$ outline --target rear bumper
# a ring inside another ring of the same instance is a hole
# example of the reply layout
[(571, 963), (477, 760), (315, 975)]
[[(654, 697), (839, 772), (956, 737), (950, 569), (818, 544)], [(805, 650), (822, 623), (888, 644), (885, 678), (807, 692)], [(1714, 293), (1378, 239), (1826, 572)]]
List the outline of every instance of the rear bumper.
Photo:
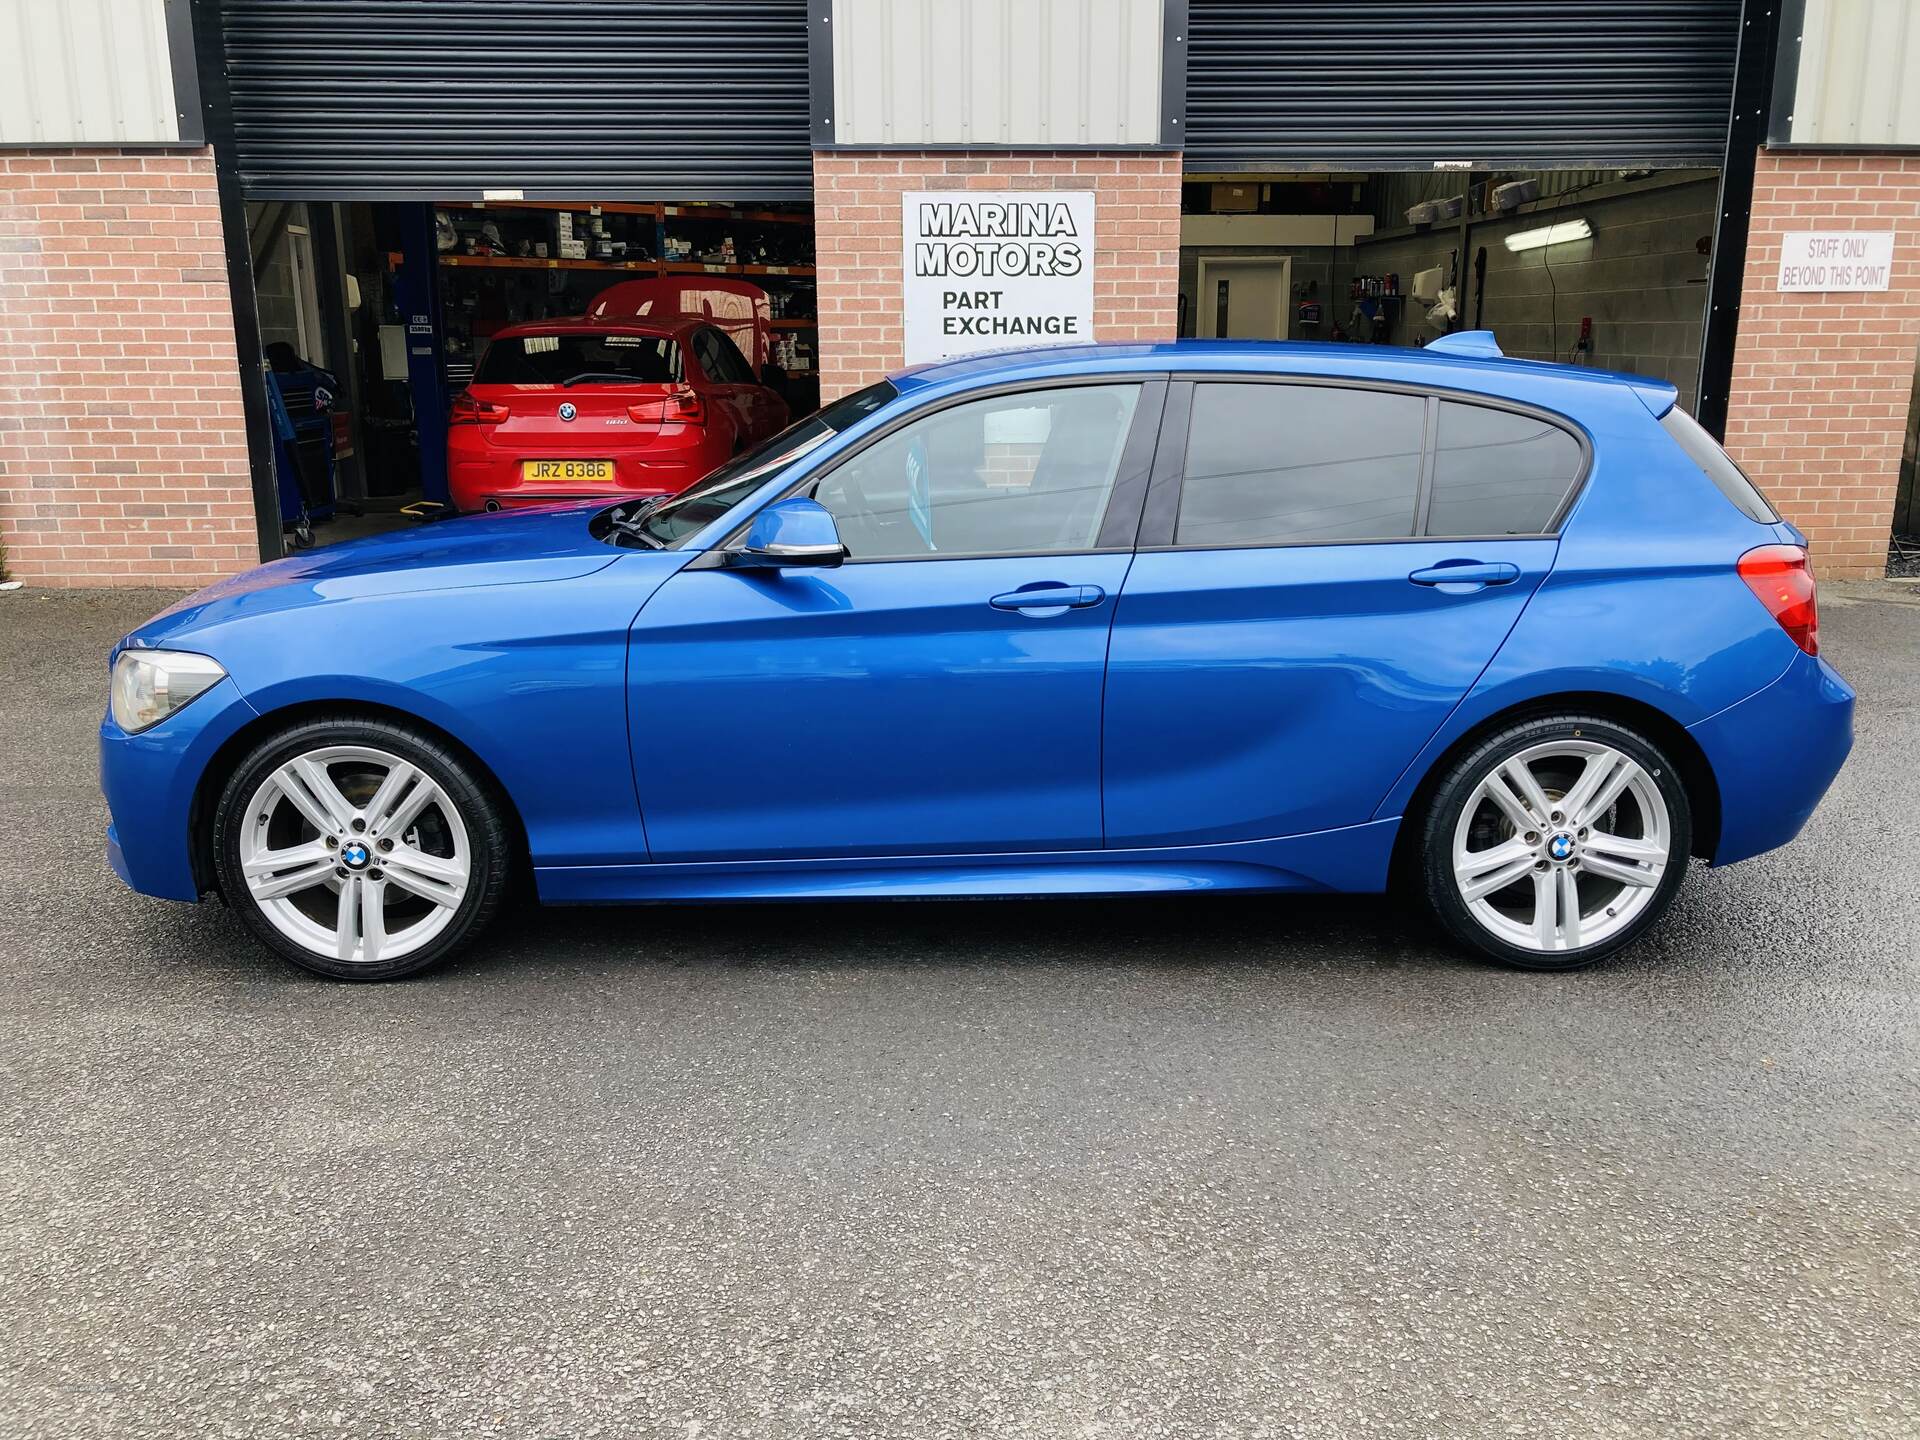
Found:
[[(640, 450), (617, 451), (612, 447), (570, 454), (552, 447), (537, 451), (510, 449), (464, 433), (483, 428), (462, 426), (450, 432), (448, 447), (449, 492), (454, 509), (463, 513), (592, 499), (616, 500), (624, 496), (677, 494), (728, 458), (726, 440), (706, 430), (686, 429), (684, 441), (663, 430), (656, 444)], [(523, 482), (521, 465), (524, 459), (611, 459), (615, 478), (606, 482)]]
[(192, 807), (199, 781), (219, 747), (258, 715), (227, 678), (159, 725), (131, 736), (106, 717), (99, 731), (102, 789), (112, 815), (106, 838), (108, 864), (134, 890), (161, 898), (196, 901), (202, 891), (193, 863)]
[(1723, 866), (1786, 844), (1798, 835), (1843, 765), (1853, 742), (1854, 690), (1823, 660), (1801, 654), (1769, 687), (1689, 728), (1706, 755), (1719, 785), (1721, 804), (1720, 836), (1710, 863)]

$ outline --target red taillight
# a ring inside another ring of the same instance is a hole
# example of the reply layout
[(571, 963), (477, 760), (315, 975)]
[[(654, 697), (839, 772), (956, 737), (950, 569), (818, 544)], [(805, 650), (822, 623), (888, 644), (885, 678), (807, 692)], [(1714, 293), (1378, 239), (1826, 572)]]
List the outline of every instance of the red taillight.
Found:
[(636, 423), (657, 424), (665, 423), (699, 425), (705, 421), (704, 404), (697, 392), (688, 387), (681, 386), (674, 389), (659, 399), (631, 404), (627, 408), (628, 417)]
[(453, 425), (468, 424), (489, 424), (498, 423), (507, 419), (509, 413), (506, 407), (479, 400), (465, 393), (454, 398), (448, 422)]
[(1766, 545), (1746, 552), (1738, 561), (1738, 574), (1794, 642), (1810, 656), (1818, 653), (1816, 585), (1808, 554), (1803, 547), (1792, 545)]

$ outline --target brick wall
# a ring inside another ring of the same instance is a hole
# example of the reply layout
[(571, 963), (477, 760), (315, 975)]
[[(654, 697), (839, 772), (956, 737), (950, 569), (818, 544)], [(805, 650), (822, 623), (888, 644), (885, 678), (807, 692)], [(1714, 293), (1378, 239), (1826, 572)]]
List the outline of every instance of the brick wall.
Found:
[(234, 337), (211, 152), (158, 154), (78, 150), (0, 155), (0, 533), (10, 574), (33, 584), (67, 585), (198, 584), (258, 561)]
[[(1920, 332), (1920, 157), (1760, 153), (1729, 409), (1727, 447), (1787, 517), (1810, 536), (1819, 574), (1834, 578), (1863, 578), (1883, 575)], [(1896, 243), (1891, 289), (1883, 293), (1780, 293), (1776, 288), (1782, 234), (1798, 230), (1894, 231)]]
[(1174, 339), (1177, 309), (1181, 162), (1179, 154), (1123, 152), (816, 152), (814, 165), (823, 400), (854, 390), (903, 363), (901, 193), (918, 190), (1091, 190), (1096, 196), (1095, 338), (1102, 341)]

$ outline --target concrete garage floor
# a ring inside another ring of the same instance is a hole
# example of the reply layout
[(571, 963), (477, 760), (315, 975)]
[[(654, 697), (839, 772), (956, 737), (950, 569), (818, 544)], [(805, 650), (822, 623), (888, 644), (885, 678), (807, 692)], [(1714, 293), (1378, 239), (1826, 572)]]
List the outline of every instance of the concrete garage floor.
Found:
[(1659, 938), (1604, 969), (1564, 978), (1505, 973), (1438, 952), (1378, 900), (555, 911), (513, 917), (465, 964), (415, 983), (355, 989), (303, 978), (257, 948), (220, 908), (183, 909), (126, 893), (103, 865), (93, 743), (108, 643), (165, 598), (138, 594), (0, 596), (0, 835), (0, 1432), (10, 1436), (407, 1435), (805, 1437), (1904, 1436), (1920, 1433), (1920, 825), (1920, 608), (1895, 587), (1828, 591), (1827, 651), (1863, 692), (1857, 753), (1807, 834), (1790, 850), (1723, 872), (1698, 871)]

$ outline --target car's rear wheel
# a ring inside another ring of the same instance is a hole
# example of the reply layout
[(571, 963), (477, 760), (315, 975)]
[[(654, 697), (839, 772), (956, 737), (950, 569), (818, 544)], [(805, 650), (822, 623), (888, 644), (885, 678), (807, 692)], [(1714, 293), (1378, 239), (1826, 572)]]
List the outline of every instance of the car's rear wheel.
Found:
[(1656, 743), (1624, 725), (1595, 717), (1568, 715), (1528, 720), (1493, 735), (1453, 765), (1436, 790), (1423, 820), (1421, 870), (1427, 897), (1442, 926), (1462, 944), (1513, 966), (1544, 970), (1578, 969), (1623, 949), (1658, 921), (1683, 879), (1691, 844), (1691, 809), (1681, 775)]
[(224, 788), (214, 813), (213, 854), (223, 893), (258, 936), (293, 964), (336, 979), (398, 979), (442, 960), (470, 941), (499, 907), (512, 864), (511, 834), (491, 788), (463, 759), (433, 738), (398, 723), (344, 716), (309, 720), (265, 741), (240, 763)]

